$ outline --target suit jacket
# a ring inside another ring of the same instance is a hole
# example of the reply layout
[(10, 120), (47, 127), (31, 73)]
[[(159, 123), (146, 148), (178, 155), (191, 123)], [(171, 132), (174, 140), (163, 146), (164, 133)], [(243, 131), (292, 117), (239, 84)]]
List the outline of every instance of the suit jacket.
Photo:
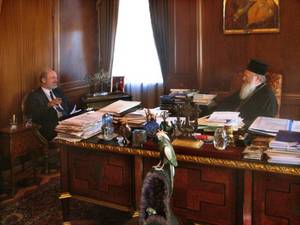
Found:
[(248, 98), (242, 101), (239, 96), (239, 91), (235, 92), (235, 93), (228, 97), (221, 103), (217, 109), (219, 111), (236, 111), (240, 112), (240, 116), (243, 118), (246, 125), (250, 125), (256, 117), (261, 116), (274, 117), (277, 112), (277, 107), (278, 107), (276, 98), (273, 92), (267, 85), (263, 83), (257, 87), (253, 95)]
[[(48, 103), (49, 101), (46, 95), (43, 91), (42, 88), (38, 88), (38, 89), (32, 92), (28, 97), (26, 103), (26, 112), (25, 112), (27, 116), (31, 117), (33, 122), (41, 125), (40, 131), (43, 136), (49, 141), (53, 139), (56, 135), (55, 128), (58, 123), (59, 119), (56, 110), (52, 107), (48, 108)], [(52, 90), (55, 96), (62, 99), (62, 103), (61, 105), (64, 109), (63, 113), (63, 117), (67, 117), (69, 115), (69, 111), (68, 102), (65, 96), (62, 91), (58, 88)]]

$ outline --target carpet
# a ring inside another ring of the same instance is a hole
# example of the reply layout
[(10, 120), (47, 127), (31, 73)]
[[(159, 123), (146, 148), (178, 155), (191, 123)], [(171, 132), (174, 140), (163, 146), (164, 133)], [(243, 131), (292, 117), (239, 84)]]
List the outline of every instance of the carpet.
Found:
[[(58, 176), (47, 183), (42, 185), (37, 189), (21, 198), (18, 201), (1, 205), (0, 216), (0, 225), (59, 225), (63, 223), (62, 214), (61, 203), (58, 198), (60, 191), (60, 181)], [(130, 220), (131, 216), (130, 214), (84, 202), (73, 199), (70, 202), (70, 217), (72, 220), (85, 219), (98, 221), (97, 222), (102, 225), (119, 225), (126, 224)]]

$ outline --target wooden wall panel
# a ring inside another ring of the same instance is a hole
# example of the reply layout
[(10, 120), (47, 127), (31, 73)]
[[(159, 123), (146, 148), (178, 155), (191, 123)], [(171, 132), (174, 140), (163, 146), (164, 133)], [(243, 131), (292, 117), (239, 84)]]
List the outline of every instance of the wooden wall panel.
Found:
[(167, 88), (178, 88), (182, 87), (197, 88), (196, 76), (197, 70), (197, 19), (196, 9), (197, 1), (195, 0), (186, 1), (184, 0), (178, 0), (176, 1), (170, 1), (170, 20), (171, 26), (170, 31), (171, 35), (170, 44), (170, 68), (168, 80), (167, 79), (166, 84)]
[(16, 1), (3, 0), (1, 9), (0, 20), (0, 36), (1, 40), (0, 45), (0, 98), (1, 104), (0, 109), (1, 113), (0, 122), (1, 127), (8, 125), (8, 119), (12, 114), (16, 114), (20, 122), (21, 118), (21, 102), (24, 94), (32, 89), (37, 87), (37, 80), (38, 72), (43, 68), (47, 66), (52, 67), (54, 55), (52, 50), (54, 45), (52, 36), (54, 27), (53, 20), (53, 10), (56, 0), (14, 0)]
[(281, 116), (300, 119), (300, 105), (299, 96), (300, 92), (299, 85), (299, 76), (300, 69), (298, 66), (300, 63), (300, 17), (299, 13), (300, 7), (300, 2), (295, 0), (289, 1), (280, 1), (280, 9), (281, 29), (280, 33), (266, 34), (252, 34), (224, 35), (222, 29), (222, 1), (201, 1), (202, 7), (201, 15), (202, 25), (201, 35), (202, 33), (203, 74), (201, 74), (203, 82), (203, 91), (229, 91), (230, 82), (234, 75), (243, 70), (250, 58), (258, 58), (270, 65), (270, 70), (276, 72), (283, 74), (283, 99), (282, 103)]
[(0, 99), (1, 103), (0, 108), (1, 113), (0, 122), (0, 127), (7, 126), (9, 117), (13, 114), (17, 114), (17, 118), (21, 121), (21, 103), (24, 95), (39, 86), (38, 77), (41, 70), (48, 67), (56, 69), (61, 79), (61, 85), (72, 103), (79, 102), (79, 98), (88, 90), (83, 79), (86, 74), (96, 72), (98, 63), (98, 38), (97, 23), (96, 0), (25, 0), (1, 0), (0, 28)]
[(2, 1), (3, 0), (0, 0), (0, 15), (1, 13)]
[(60, 3), (60, 19), (61, 17), (60, 26), (60, 64), (59, 68), (61, 77), (61, 83), (68, 97), (73, 101), (78, 102), (80, 96), (84, 94), (87, 90), (84, 79), (87, 74), (92, 74), (96, 72), (98, 68), (99, 59), (98, 36), (96, 2), (96, 0), (62, 0)]

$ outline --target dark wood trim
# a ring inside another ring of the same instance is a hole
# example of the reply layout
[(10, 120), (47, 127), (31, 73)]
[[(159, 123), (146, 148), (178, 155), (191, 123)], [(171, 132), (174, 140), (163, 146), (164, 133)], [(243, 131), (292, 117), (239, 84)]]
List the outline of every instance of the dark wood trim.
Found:
[(300, 105), (300, 94), (286, 93), (288, 94), (283, 94), (282, 97), (282, 104), (287, 105), (293, 104)]
[(252, 171), (248, 170), (245, 170), (244, 173), (244, 194), (243, 217), (243, 224), (246, 225), (251, 225), (252, 223), (252, 205), (253, 191), (252, 193), (253, 188), (252, 186), (253, 182), (253, 178)]
[(203, 91), (203, 61), (202, 42), (202, 1), (198, 0), (197, 0), (196, 5), (196, 14), (197, 22), (196, 20), (197, 32), (197, 72), (197, 80), (200, 91)]
[(76, 81), (72, 81), (61, 83), (60, 87), (65, 91), (68, 90), (75, 90), (79, 88), (87, 88), (88, 86), (88, 85), (85, 81), (81, 80), (74, 80)]
[(2, 4), (2, 0), (0, 0), (0, 16), (1, 14), (1, 10)]
[(53, 37), (53, 67), (58, 74), (60, 74), (60, 34), (60, 2), (59, 0), (55, 0), (53, 4), (53, 32), (54, 30)]
[(135, 168), (134, 172), (135, 180), (135, 204), (136, 208), (135, 210), (139, 211), (139, 204), (141, 195), (141, 191), (143, 180), (143, 172), (144, 174), (143, 167), (143, 158), (140, 156), (138, 156), (134, 158), (135, 163), (134, 164)]

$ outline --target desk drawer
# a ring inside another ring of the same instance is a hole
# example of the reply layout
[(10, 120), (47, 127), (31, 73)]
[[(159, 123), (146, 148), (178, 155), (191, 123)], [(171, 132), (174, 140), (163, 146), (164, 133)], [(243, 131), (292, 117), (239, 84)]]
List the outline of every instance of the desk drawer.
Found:
[(70, 174), (70, 191), (72, 195), (85, 196), (99, 201), (103, 201), (131, 208), (133, 204), (133, 190), (132, 185), (133, 181), (132, 174), (133, 174), (132, 167), (132, 157), (113, 153), (90, 153), (75, 150), (70, 152), (69, 170)]

